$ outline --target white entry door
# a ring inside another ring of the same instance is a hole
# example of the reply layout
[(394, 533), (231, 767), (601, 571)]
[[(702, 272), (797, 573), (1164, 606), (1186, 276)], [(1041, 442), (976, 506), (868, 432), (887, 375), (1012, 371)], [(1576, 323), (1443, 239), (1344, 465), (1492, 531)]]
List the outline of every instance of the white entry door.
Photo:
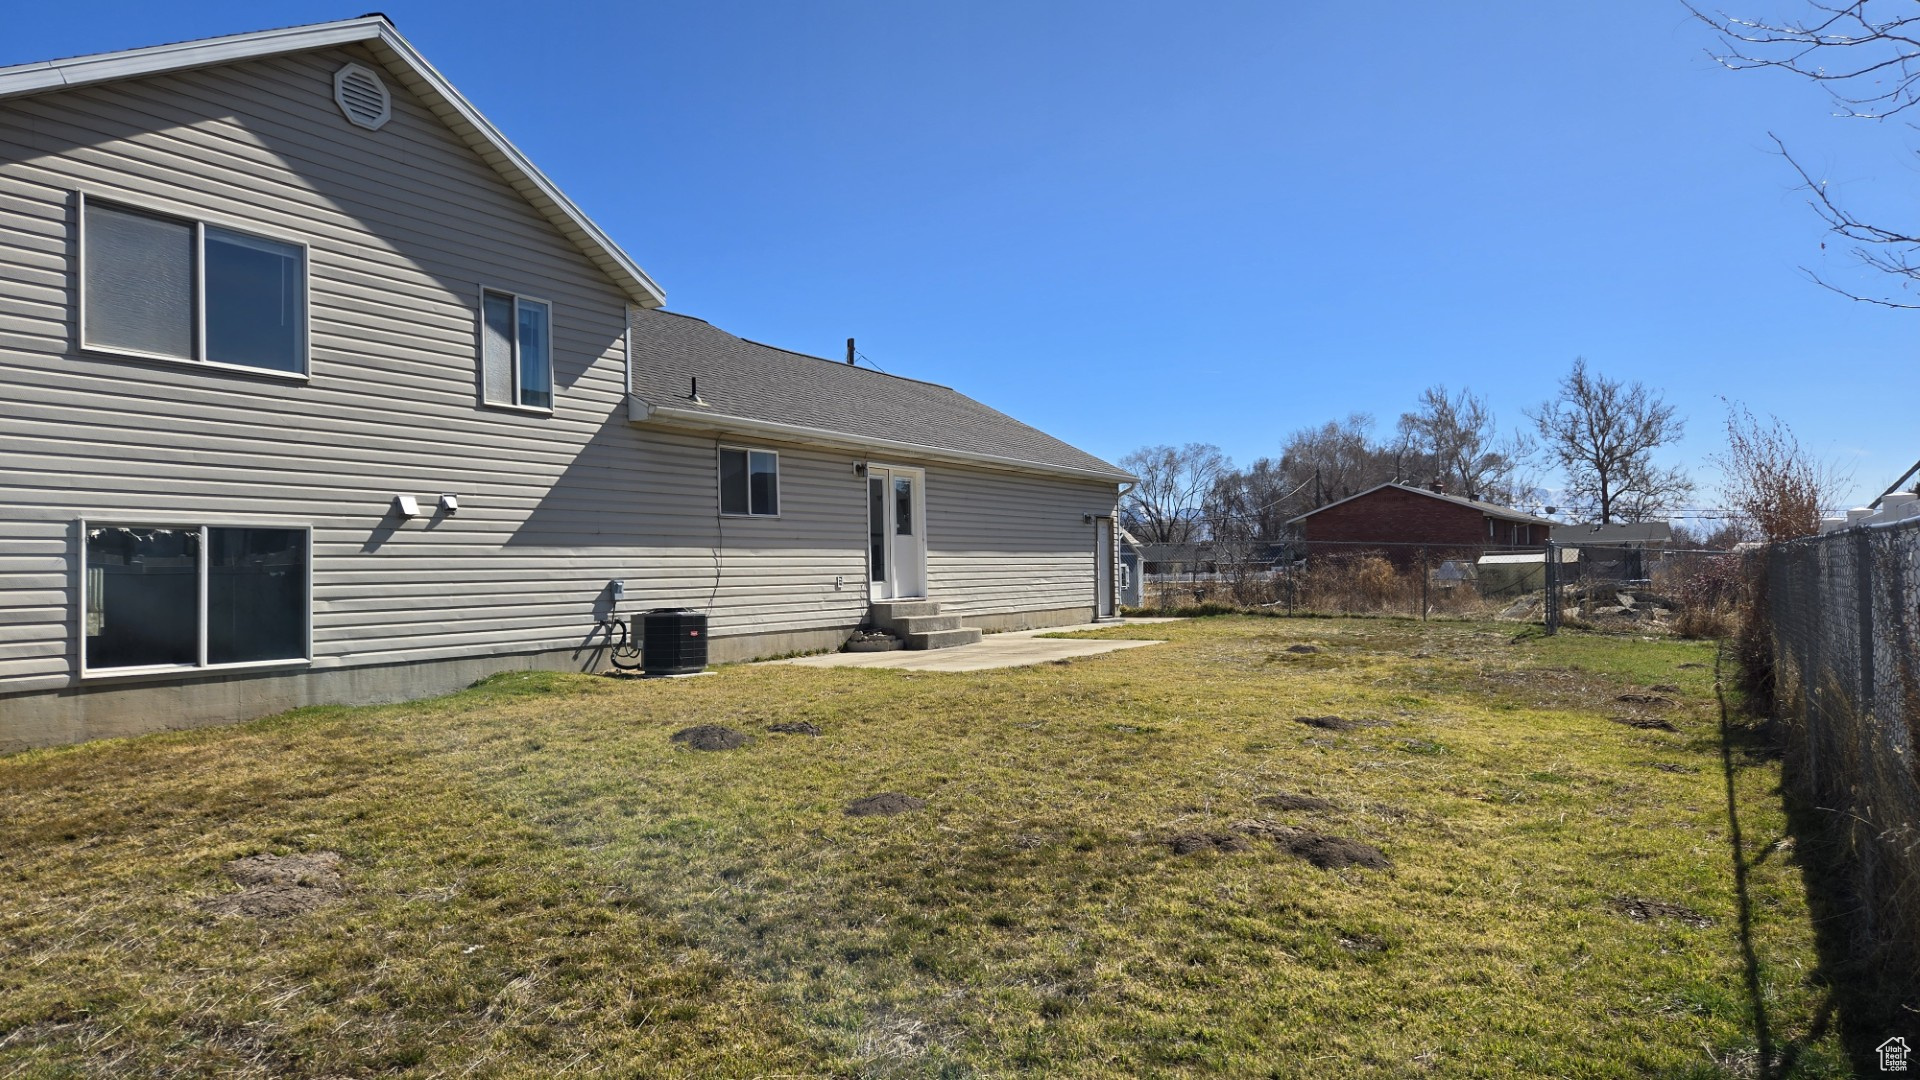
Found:
[(1114, 568), (1115, 549), (1114, 520), (1109, 517), (1096, 518), (1096, 610), (1098, 618), (1109, 618), (1115, 615), (1114, 600)]
[(869, 560), (870, 594), (874, 600), (917, 598), (926, 596), (926, 550), (924, 520), (924, 474), (921, 470), (869, 464), (867, 471), (869, 522)]

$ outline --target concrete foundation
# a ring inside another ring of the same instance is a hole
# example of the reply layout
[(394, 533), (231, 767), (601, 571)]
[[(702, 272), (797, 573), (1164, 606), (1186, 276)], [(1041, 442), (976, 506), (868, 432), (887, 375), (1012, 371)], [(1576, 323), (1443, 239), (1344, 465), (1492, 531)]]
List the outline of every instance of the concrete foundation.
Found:
[[(305, 706), (384, 704), (455, 692), (491, 675), (516, 670), (601, 671), (609, 665), (603, 647), (578, 648), (397, 664), (187, 675), (171, 674), (123, 680), (92, 681), (57, 690), (0, 696), (0, 752), (244, 721)], [(710, 640), (709, 658), (712, 663), (729, 663), (839, 649), (857, 628), (851, 625), (778, 633), (731, 635)], [(966, 623), (990, 631), (1022, 630), (1085, 623), (1093, 617), (1092, 606), (966, 618)]]
[(1095, 611), (1091, 603), (1085, 606), (991, 615), (960, 615), (963, 625), (977, 627), (988, 633), (1048, 628), (1086, 624), (1095, 621)]

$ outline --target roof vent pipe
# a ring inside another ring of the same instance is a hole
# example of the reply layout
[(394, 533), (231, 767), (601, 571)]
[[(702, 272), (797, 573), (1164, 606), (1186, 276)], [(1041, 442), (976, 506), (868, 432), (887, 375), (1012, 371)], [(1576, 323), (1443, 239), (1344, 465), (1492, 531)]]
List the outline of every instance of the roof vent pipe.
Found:
[(846, 363), (849, 365), (854, 365), (856, 361), (855, 340), (852, 336), (847, 339), (847, 346)]

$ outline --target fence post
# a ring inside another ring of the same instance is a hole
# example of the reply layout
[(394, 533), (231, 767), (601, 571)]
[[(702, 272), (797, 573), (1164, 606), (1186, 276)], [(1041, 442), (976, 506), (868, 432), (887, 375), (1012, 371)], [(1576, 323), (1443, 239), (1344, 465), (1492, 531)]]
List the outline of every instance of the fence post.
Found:
[(1856, 528), (1854, 539), (1856, 610), (1858, 620), (1859, 648), (1859, 691), (1855, 704), (1859, 715), (1871, 717), (1874, 711), (1877, 685), (1874, 653), (1876, 640), (1874, 610), (1876, 593), (1875, 562), (1871, 536), (1866, 528)]
[(1559, 613), (1560, 591), (1559, 573), (1560, 567), (1555, 543), (1548, 539), (1545, 550), (1545, 561), (1543, 577), (1546, 586), (1543, 598), (1543, 617), (1546, 635), (1556, 635), (1559, 624)]
[(1423, 622), (1427, 620), (1430, 606), (1429, 590), (1430, 586), (1430, 573), (1428, 565), (1428, 552), (1425, 546), (1419, 548), (1421, 575), (1421, 617)]

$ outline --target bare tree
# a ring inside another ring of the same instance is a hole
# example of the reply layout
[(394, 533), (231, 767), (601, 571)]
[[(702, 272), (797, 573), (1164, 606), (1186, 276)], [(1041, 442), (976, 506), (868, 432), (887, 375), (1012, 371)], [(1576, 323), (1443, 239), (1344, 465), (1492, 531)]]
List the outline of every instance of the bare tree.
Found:
[(1341, 421), (1331, 421), (1317, 428), (1303, 428), (1292, 433), (1284, 445), (1279, 467), (1290, 490), (1298, 489), (1285, 508), (1288, 518), (1344, 499), (1385, 482), (1417, 479), (1427, 466), (1404, 440), (1395, 445), (1381, 445), (1370, 437), (1375, 420), (1366, 413), (1353, 413)]
[(1121, 459), (1120, 465), (1140, 479), (1127, 496), (1124, 509), (1127, 527), (1140, 541), (1152, 543), (1181, 543), (1195, 539), (1199, 530), (1201, 510), (1217, 479), (1231, 468), (1231, 463), (1217, 446), (1191, 442), (1180, 448), (1167, 445), (1143, 447)]
[(1833, 505), (1851, 478), (1833, 464), (1815, 459), (1802, 448), (1789, 428), (1775, 416), (1763, 425), (1745, 407), (1729, 401), (1726, 425), (1728, 444), (1726, 451), (1710, 458), (1723, 474), (1722, 492), (1728, 504), (1762, 541), (1775, 542), (1818, 533), (1822, 509)]
[(1204, 507), (1210, 535), (1217, 541), (1228, 538), (1238, 538), (1261, 543), (1276, 540), (1284, 534), (1286, 521), (1304, 510), (1295, 508), (1309, 481), (1296, 484), (1274, 459), (1260, 458), (1245, 470), (1230, 470), (1220, 475)]
[[(1899, 116), (1920, 103), (1920, 14), (1910, 2), (1894, 5), (1868, 0), (1831, 4), (1808, 0), (1808, 18), (1747, 19), (1685, 5), (1695, 17), (1718, 32), (1720, 46), (1713, 59), (1733, 71), (1773, 69), (1803, 78), (1823, 88), (1843, 117), (1876, 121)], [(1901, 291), (1920, 286), (1920, 226), (1900, 226), (1863, 219), (1833, 196), (1826, 182), (1809, 173), (1778, 138), (1769, 135), (1810, 194), (1810, 205), (1832, 232), (1851, 244), (1853, 253), (1866, 266), (1897, 279)], [(1814, 282), (1851, 299), (1897, 308), (1920, 308), (1920, 303), (1887, 295), (1865, 295), (1834, 285), (1812, 269), (1800, 268)]]
[(1560, 382), (1560, 394), (1527, 414), (1534, 422), (1548, 452), (1567, 474), (1569, 502), (1592, 504), (1603, 524), (1619, 520), (1643, 520), (1679, 502), (1693, 491), (1693, 484), (1680, 468), (1661, 469), (1652, 462), (1653, 451), (1680, 438), (1685, 427), (1672, 408), (1636, 382), (1629, 385), (1588, 372), (1585, 359), (1576, 359), (1571, 373)]
[(1470, 498), (1514, 502), (1517, 470), (1531, 448), (1524, 436), (1517, 434), (1505, 441), (1498, 440), (1496, 420), (1484, 399), (1464, 389), (1452, 396), (1442, 384), (1423, 391), (1416, 411), (1403, 414), (1398, 428), (1414, 452), (1431, 459), (1436, 476), (1452, 492)]

